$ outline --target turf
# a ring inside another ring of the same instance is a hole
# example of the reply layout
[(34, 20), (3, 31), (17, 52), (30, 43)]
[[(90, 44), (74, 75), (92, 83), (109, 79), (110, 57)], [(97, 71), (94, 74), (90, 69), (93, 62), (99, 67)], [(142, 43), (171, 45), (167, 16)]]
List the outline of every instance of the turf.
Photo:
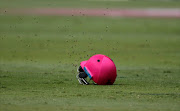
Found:
[[(179, 19), (173, 19), (121, 18), (109, 18), (87, 17), (60, 17), (54, 16), (50, 17), (46, 16), (1, 16), (0, 19), (0, 100), (0, 110), (3, 111), (39, 110), (37, 111), (52, 110), (102, 110), (153, 111), (178, 111), (180, 108), (180, 79), (180, 67), (180, 24)], [(118, 76), (114, 85), (106, 86), (91, 85), (87, 86), (79, 85), (75, 77), (76, 75), (76, 69), (82, 60), (87, 60), (91, 55), (99, 53), (107, 55), (113, 59), (117, 67)]]
[(35, 8), (44, 7), (68, 7), (73, 8), (71, 7), (93, 8), (180, 8), (180, 1), (178, 0), (50, 0), (29, 0), (0, 0), (1, 4), (0, 5), (1, 8), (28, 8), (37, 7)]

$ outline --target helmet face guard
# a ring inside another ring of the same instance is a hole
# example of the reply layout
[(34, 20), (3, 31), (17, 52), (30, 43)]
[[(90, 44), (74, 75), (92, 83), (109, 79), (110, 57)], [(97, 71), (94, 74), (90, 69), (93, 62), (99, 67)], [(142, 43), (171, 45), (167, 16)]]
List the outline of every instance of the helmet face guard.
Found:
[[(89, 85), (89, 82), (87, 82), (87, 78), (88, 76), (84, 70), (83, 70), (81, 66), (79, 66), (79, 68), (77, 70), (78, 73), (76, 77), (78, 80), (80, 84), (85, 85)], [(91, 80), (90, 78), (89, 81)]]

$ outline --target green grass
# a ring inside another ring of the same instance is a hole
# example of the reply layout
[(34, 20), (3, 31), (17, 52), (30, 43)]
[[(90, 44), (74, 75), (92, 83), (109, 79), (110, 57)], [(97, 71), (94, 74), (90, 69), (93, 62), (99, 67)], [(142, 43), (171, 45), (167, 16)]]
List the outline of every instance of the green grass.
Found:
[[(0, 111), (6, 111), (15, 110), (19, 111), (24, 110), (37, 110), (41, 111), (48, 110), (112, 110), (137, 111), (178, 111), (180, 108), (180, 79), (180, 67), (180, 23), (179, 19), (171, 19), (123, 18), (79, 17), (58, 17), (54, 16), (50, 17), (46, 16), (1, 16), (0, 19), (0, 100)], [(91, 55), (99, 53), (107, 55), (113, 59), (117, 67), (118, 76), (114, 85), (106, 86), (91, 85), (87, 86), (79, 85), (75, 77), (76, 75), (76, 69), (82, 60), (87, 60)]]
[(161, 0), (0, 0), (1, 4), (0, 5), (1, 8), (18, 8), (22, 7), (26, 8), (35, 7), (39, 8), (40, 7), (68, 7), (73, 8), (71, 7), (94, 8), (131, 8), (153, 8), (151, 7), (158, 8), (180, 8), (180, 1), (178, 0), (167, 0), (169, 1), (163, 0), (165, 1)]
[(179, 53), (180, 31), (179, 33), (180, 26), (179, 28), (180, 21), (177, 19), (141, 19), (119, 18), (106, 18), (72, 17), (28, 17), (2, 16), (0, 21), (1, 27), (0, 26), (1, 35), (0, 48), (2, 52), (0, 56), (2, 61), (14, 61), (33, 62), (33, 63), (46, 61), (54, 63), (72, 63), (76, 64), (80, 61), (88, 58), (94, 54), (101, 53), (112, 57), (117, 65), (130, 65), (137, 66), (141, 65), (154, 66), (154, 65), (161, 66), (168, 66), (179, 67), (180, 65), (178, 59), (180, 59)]

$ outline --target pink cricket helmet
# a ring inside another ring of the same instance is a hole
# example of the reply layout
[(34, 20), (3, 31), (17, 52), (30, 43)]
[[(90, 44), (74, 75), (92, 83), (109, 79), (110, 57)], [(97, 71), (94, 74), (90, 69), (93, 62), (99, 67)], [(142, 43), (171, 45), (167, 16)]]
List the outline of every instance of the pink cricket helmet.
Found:
[(91, 79), (97, 84), (100, 85), (112, 85), (115, 81), (117, 75), (116, 68), (116, 67), (113, 61), (107, 56), (100, 54), (99, 54), (92, 56), (89, 60), (85, 61), (82, 61), (80, 64), (80, 65), (84, 71), (89, 77)]

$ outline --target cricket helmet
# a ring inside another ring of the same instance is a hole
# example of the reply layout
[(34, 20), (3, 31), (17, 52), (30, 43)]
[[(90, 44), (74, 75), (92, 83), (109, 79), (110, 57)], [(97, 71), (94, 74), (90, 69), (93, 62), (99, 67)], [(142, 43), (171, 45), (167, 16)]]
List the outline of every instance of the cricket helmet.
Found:
[(112, 85), (114, 83), (117, 76), (116, 67), (112, 59), (111, 60), (108, 56), (100, 54), (98, 54), (93, 56), (88, 60), (87, 61), (83, 61), (80, 63), (80, 67), (78, 69), (79, 74), (75, 77), (77, 77), (80, 84), (87, 84), (85, 85), (89, 84), (86, 80), (87, 77), (89, 77), (91, 81), (92, 79), (96, 84), (101, 85)]

